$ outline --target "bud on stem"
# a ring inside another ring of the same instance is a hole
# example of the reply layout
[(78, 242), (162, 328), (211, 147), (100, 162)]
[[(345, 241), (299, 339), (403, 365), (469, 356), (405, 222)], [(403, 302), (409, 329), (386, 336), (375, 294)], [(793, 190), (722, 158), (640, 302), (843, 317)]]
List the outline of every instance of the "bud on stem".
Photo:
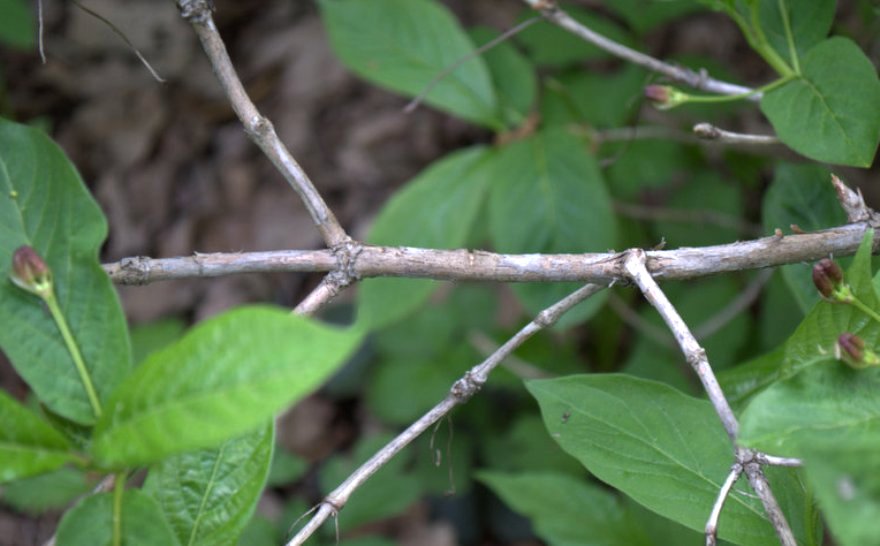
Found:
[(15, 285), (22, 289), (45, 299), (52, 295), (52, 275), (50, 269), (40, 255), (31, 246), (20, 246), (13, 255), (13, 263), (10, 278)]
[(826, 299), (842, 303), (851, 303), (854, 297), (848, 284), (843, 282), (844, 278), (843, 271), (837, 263), (827, 258), (815, 263), (812, 273), (813, 282), (820, 294)]
[(873, 351), (865, 347), (864, 340), (854, 334), (846, 332), (840, 335), (838, 339), (838, 346), (841, 359), (852, 368), (859, 369), (876, 366), (880, 366), (880, 357)]

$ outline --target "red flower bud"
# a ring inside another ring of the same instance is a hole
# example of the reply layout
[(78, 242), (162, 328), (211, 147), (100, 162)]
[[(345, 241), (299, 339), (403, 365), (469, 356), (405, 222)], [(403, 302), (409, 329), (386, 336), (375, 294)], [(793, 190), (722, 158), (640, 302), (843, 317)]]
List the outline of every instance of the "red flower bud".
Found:
[(822, 296), (826, 298), (831, 298), (835, 289), (839, 287), (843, 280), (843, 273), (838, 264), (826, 257), (815, 264), (812, 272), (813, 282)]
[(838, 339), (838, 346), (840, 347), (842, 354), (847, 356), (857, 363), (862, 363), (864, 356), (864, 351), (865, 345), (863, 340), (859, 337), (851, 333), (842, 333)]
[(52, 275), (50, 269), (40, 255), (31, 246), (21, 246), (14, 252), (12, 269), (10, 276), (12, 282), (21, 288), (42, 297), (51, 291)]

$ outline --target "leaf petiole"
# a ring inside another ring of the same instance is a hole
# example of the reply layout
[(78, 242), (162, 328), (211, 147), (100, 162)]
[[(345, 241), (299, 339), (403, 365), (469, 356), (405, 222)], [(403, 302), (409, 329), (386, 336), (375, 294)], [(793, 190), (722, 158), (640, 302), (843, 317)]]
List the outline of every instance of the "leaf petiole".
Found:
[(100, 417), (102, 413), (102, 409), (96, 392), (82, 356), (65, 319), (55, 296), (54, 290), (49, 290), (43, 298), (61, 334), (67, 349), (72, 359), (96, 417)]

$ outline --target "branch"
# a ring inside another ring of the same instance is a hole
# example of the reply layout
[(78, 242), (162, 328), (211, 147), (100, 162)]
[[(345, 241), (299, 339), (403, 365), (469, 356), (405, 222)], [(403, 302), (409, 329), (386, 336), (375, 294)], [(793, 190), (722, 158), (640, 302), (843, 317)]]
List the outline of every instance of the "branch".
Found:
[[(553, 254), (501, 254), (476, 250), (441, 250), (407, 247), (382, 247), (364, 245), (350, 267), (355, 278), (386, 276), (458, 281), (471, 280), (511, 282), (551, 282), (574, 281), (607, 284), (626, 275), (622, 268), (622, 253)], [(646, 252), (647, 266), (655, 277), (665, 280), (684, 280), (722, 273), (778, 266), (793, 263), (815, 261), (829, 255), (846, 256), (856, 253), (867, 224), (858, 223), (810, 233), (774, 236), (722, 245)], [(158, 259), (135, 257), (103, 265), (114, 282), (121, 284), (144, 284), (166, 280), (209, 277), (258, 272), (328, 272), (338, 268), (338, 259), (331, 250), (292, 250), (267, 252), (198, 254), (188, 257)], [(875, 236), (875, 244), (880, 244), (880, 229)]]
[(261, 115), (249, 97), (235, 71), (223, 41), (212, 19), (210, 0), (176, 0), (182, 17), (192, 25), (235, 112), (249, 136), (260, 148), (301, 198), (328, 247), (333, 248), (346, 242), (349, 238), (308, 177), (278, 137), (270, 121)]
[(798, 546), (793, 533), (779, 505), (761, 468), (760, 464), (755, 462), (745, 464), (745, 472), (752, 488), (761, 500), (772, 525), (776, 532), (782, 546)]
[(675, 337), (688, 362), (695, 371), (703, 386), (731, 441), (735, 444), (738, 431), (738, 423), (708, 362), (705, 351), (700, 345), (680, 316), (647, 269), (645, 251), (635, 249), (627, 252), (624, 264), (627, 275), (641, 290), (646, 298), (657, 310)]
[(733, 465), (727, 478), (721, 488), (709, 518), (705, 527), (706, 542), (706, 546), (716, 546), (717, 540), (718, 523), (723, 506), (731, 491), (736, 482), (744, 471), (743, 465), (738, 462)]
[(723, 130), (709, 123), (699, 123), (693, 127), (693, 133), (701, 139), (730, 144), (763, 145), (771, 145), (780, 144), (779, 138), (773, 135), (758, 135), (739, 133)]
[(703, 91), (726, 95), (739, 95), (751, 93), (748, 98), (754, 101), (760, 100), (761, 95), (750, 88), (710, 78), (704, 71), (698, 72), (670, 64), (659, 60), (625, 46), (595, 32), (574, 19), (556, 6), (554, 0), (524, 0), (529, 6), (538, 11), (549, 21), (573, 34), (613, 55), (657, 73), (662, 74), (673, 80)]
[(488, 378), (489, 373), (526, 340), (536, 333), (553, 325), (563, 314), (582, 301), (604, 288), (599, 285), (587, 284), (537, 315), (535, 319), (529, 323), (485, 360), (471, 369), (453, 385), (449, 393), (444, 399), (375, 454), (324, 499), (312, 519), (288, 542), (286, 546), (295, 546), (303, 544), (320, 526), (329, 517), (338, 513), (356, 490), (392, 458), (422, 433), (460, 404), (465, 402), (478, 392)]
[[(655, 307), (674, 335), (689, 364), (693, 367), (701, 382), (732, 443), (736, 446), (738, 423), (734, 414), (720, 387), (707, 358), (705, 350), (701, 347), (689, 329), (651, 275), (646, 266), (646, 257), (644, 251), (636, 249), (628, 252), (624, 261), (624, 266), (628, 275), (642, 291), (646, 299)], [(752, 487), (761, 500), (767, 514), (783, 546), (797, 546), (790, 527), (761, 470), (761, 462), (756, 452), (747, 449), (735, 448), (736, 465), (740, 465), (744, 470)], [(706, 527), (707, 544), (714, 544), (714, 536), (709, 533), (717, 527), (717, 510), (719, 515), (728, 491), (736, 479), (732, 471), (722, 488), (715, 506)], [(764, 456), (765, 460), (771, 457)]]

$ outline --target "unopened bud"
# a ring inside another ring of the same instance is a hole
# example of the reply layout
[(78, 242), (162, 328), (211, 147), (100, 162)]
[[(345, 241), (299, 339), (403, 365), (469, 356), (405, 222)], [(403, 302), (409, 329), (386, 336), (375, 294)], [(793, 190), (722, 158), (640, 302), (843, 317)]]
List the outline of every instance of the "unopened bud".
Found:
[(12, 270), (9, 275), (12, 282), (22, 289), (45, 298), (52, 290), (52, 275), (50, 269), (40, 255), (31, 246), (21, 246), (14, 252)]
[(836, 290), (841, 287), (843, 280), (843, 273), (838, 264), (826, 257), (815, 264), (812, 272), (813, 282), (822, 296), (826, 298), (833, 298)]
[(688, 95), (671, 86), (654, 85), (649, 85), (644, 88), (644, 96), (652, 102), (656, 108), (663, 110), (670, 109), (685, 102), (689, 99)]
[(880, 366), (880, 357), (874, 352), (866, 347), (863, 339), (856, 335), (848, 332), (840, 335), (838, 340), (839, 353), (845, 363), (856, 369), (874, 366)]

